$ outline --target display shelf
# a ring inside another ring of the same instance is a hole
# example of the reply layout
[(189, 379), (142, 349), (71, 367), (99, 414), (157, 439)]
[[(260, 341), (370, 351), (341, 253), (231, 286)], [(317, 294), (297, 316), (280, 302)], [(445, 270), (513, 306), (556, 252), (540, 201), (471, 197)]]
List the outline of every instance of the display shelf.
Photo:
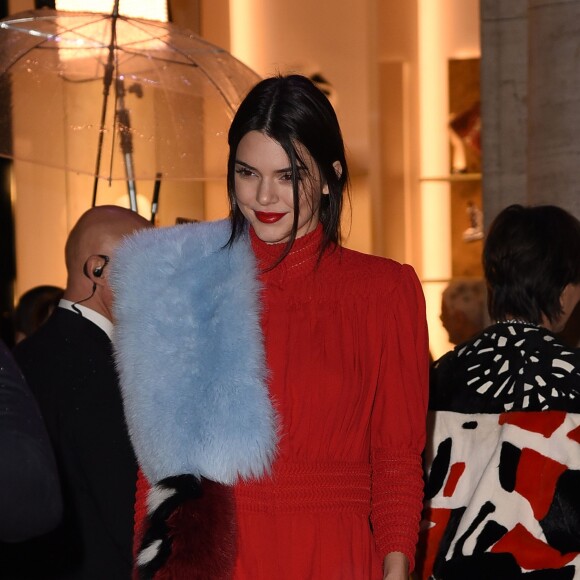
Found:
[(418, 180), (421, 182), (457, 182), (476, 181), (480, 181), (482, 177), (482, 173), (459, 173), (457, 174), (451, 174), (444, 176), (423, 177)]

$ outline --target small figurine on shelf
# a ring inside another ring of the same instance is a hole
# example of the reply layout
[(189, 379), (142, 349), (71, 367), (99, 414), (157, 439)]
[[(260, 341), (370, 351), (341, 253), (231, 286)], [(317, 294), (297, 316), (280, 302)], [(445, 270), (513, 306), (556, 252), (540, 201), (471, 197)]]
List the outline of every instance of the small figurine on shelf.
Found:
[(463, 240), (466, 242), (471, 242), (483, 239), (484, 235), (483, 228), (483, 212), (473, 201), (467, 201), (467, 212), (470, 226), (463, 232)]

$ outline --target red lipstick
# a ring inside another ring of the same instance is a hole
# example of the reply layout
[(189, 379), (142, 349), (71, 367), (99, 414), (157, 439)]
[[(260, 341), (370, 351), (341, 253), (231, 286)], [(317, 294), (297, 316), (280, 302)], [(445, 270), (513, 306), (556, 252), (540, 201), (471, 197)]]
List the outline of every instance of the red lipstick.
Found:
[(274, 223), (278, 221), (284, 217), (285, 213), (271, 212), (266, 212), (256, 211), (255, 214), (257, 218), (260, 222), (269, 224)]

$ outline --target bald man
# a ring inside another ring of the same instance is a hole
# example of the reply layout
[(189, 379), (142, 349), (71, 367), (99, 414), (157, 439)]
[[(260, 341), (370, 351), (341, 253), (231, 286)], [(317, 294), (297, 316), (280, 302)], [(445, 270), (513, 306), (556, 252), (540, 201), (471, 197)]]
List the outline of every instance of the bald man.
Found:
[(41, 408), (58, 462), (65, 501), (65, 521), (57, 532), (36, 542), (34, 572), (20, 576), (15, 572), (2, 578), (22, 578), (102, 580), (127, 580), (131, 579), (132, 557), (133, 509), (135, 496), (136, 462), (129, 440), (112, 352), (111, 335), (113, 326), (112, 309), (113, 296), (108, 282), (109, 264), (115, 259), (114, 250), (123, 237), (152, 225), (136, 213), (117, 206), (100, 206), (86, 211), (70, 232), (65, 249), (67, 282), (63, 298), (47, 322), (35, 333), (15, 347), (15, 356)]

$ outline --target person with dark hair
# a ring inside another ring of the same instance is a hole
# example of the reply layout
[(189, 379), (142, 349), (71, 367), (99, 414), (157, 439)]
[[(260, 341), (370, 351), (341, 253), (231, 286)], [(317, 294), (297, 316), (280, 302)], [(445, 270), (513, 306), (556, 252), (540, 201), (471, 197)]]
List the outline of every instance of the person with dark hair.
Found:
[(45, 533), (57, 526), (62, 515), (62, 500), (56, 464), (49, 438), (37, 404), (7, 346), (0, 341), (0, 451), (0, 542), (20, 542)]
[(485, 246), (483, 258), (486, 278), (494, 290), (490, 296), (490, 314), (496, 320), (514, 318), (549, 327), (554, 332), (560, 332), (565, 325), (578, 298), (580, 279), (580, 225), (577, 219), (562, 209), (554, 206), (526, 207), (514, 205), (504, 210), (496, 219)]
[[(428, 346), (424, 299), (419, 281), (411, 266), (349, 250), (340, 245), (340, 215), (348, 183), (348, 169), (338, 119), (326, 96), (305, 77), (293, 75), (264, 79), (251, 90), (235, 114), (229, 133), (228, 185), (231, 219), (136, 234), (119, 249), (114, 270), (117, 361), (129, 427), (141, 470), (137, 507), (139, 550), (136, 563), (143, 578), (164, 577), (251, 580), (289, 579), (406, 580), (413, 564), (422, 500), (422, 465), (427, 400)], [(155, 264), (156, 276), (144, 275), (144, 269)]]
[(17, 344), (25, 338), (29, 336), (41, 326), (48, 318), (58, 304), (64, 293), (64, 289), (56, 286), (48, 285), (41, 285), (32, 288), (23, 293), (20, 298), (14, 311), (14, 320), (15, 342)]
[(580, 569), (580, 351), (563, 345), (555, 334), (563, 328), (580, 298), (580, 221), (561, 208), (549, 205), (530, 207), (514, 205), (502, 210), (491, 225), (484, 245), (483, 262), (488, 288), (491, 315), (496, 322), (475, 338), (437, 360), (432, 369), (429, 422), (432, 428), (426, 449), (427, 484), (424, 517), (418, 557), (419, 577), (438, 579), (468, 578), (472, 579), (537, 577), (559, 579), (579, 577)]

